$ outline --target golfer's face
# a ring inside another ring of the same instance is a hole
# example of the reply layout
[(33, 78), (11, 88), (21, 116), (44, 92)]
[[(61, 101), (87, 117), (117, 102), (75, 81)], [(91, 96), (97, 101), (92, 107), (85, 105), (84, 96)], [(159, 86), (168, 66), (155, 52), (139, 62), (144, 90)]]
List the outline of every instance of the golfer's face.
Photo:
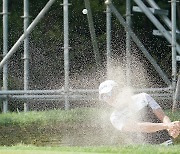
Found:
[(110, 105), (114, 107), (116, 107), (116, 100), (115, 102), (118, 92), (119, 92), (118, 87), (114, 87), (113, 89), (106, 93), (101, 94), (101, 99), (108, 103)]
[(109, 105), (114, 106), (114, 101), (113, 100), (109, 98), (110, 99), (106, 99), (108, 100), (106, 101)]
[(116, 97), (114, 97), (110, 96), (112, 97), (107, 97), (106, 100), (106, 102), (110, 105), (114, 107), (116, 107), (117, 103), (116, 105)]

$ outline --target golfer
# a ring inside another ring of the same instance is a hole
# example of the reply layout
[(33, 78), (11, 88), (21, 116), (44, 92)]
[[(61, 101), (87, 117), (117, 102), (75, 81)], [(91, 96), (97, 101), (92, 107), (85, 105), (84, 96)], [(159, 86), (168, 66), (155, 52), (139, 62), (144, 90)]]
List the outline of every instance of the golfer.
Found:
[[(99, 97), (101, 101), (105, 101), (110, 105), (115, 108), (115, 111), (111, 114), (110, 119), (111, 122), (114, 127), (122, 132), (127, 133), (133, 134), (134, 138), (134, 142), (139, 143), (137, 134), (141, 134), (141, 139), (143, 143), (158, 144), (162, 144), (169, 145), (173, 144), (172, 138), (178, 137), (180, 130), (180, 121), (171, 122), (168, 116), (164, 113), (162, 109), (159, 105), (149, 94), (143, 93), (132, 95), (128, 92), (124, 92), (120, 86), (113, 80), (106, 80), (100, 84), (99, 89)], [(134, 134), (137, 135), (135, 138)]]

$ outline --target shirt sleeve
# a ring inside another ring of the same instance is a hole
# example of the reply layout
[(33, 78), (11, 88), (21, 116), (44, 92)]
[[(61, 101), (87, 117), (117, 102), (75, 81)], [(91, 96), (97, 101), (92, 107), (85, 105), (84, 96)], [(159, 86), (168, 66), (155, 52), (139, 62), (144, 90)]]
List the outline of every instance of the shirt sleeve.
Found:
[(160, 108), (161, 108), (159, 104), (148, 94), (145, 94), (145, 97), (148, 103), (149, 107), (150, 107), (154, 110)]

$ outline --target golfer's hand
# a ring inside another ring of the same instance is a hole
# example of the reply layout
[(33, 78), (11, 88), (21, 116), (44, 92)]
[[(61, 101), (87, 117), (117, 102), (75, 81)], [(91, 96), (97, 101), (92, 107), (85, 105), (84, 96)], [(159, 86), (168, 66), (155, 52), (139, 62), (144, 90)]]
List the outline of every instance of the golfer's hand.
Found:
[(172, 122), (168, 125), (169, 129), (168, 128), (169, 135), (173, 137), (174, 138), (178, 137), (180, 133), (180, 121), (174, 121), (176, 122)]

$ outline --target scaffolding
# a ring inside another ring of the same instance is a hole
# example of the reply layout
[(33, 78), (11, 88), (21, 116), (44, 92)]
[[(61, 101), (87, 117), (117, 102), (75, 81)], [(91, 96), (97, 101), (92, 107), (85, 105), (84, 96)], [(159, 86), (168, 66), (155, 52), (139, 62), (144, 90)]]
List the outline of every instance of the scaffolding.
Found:
[[(147, 7), (141, 0), (133, 0), (138, 5), (132, 7), (131, 0), (126, 0), (126, 16), (125, 20), (114, 5), (112, 0), (105, 0), (106, 8), (106, 29), (107, 73), (107, 75), (111, 66), (111, 16), (114, 15), (125, 29), (126, 31), (126, 73), (127, 85), (131, 85), (131, 44), (132, 39), (139, 48), (158, 73), (162, 80), (166, 83), (167, 87), (163, 88), (136, 89), (137, 92), (142, 91), (149, 92), (153, 95), (163, 99), (166, 98), (173, 100), (173, 110), (176, 109), (179, 98), (179, 77), (177, 80), (177, 61), (179, 61), (180, 57), (178, 54), (180, 54), (180, 47), (176, 40), (177, 38), (177, 33), (179, 36), (180, 33), (176, 26), (176, 1), (174, 0), (171, 1), (171, 21), (167, 16), (167, 10), (161, 10), (154, 0), (145, 0), (152, 8)], [(3, 58), (0, 64), (0, 68), (3, 72), (3, 86), (0, 92), (0, 96), (3, 100), (3, 111), (5, 114), (8, 110), (8, 99), (22, 99), (25, 101), (24, 106), (24, 111), (28, 111), (28, 106), (26, 101), (30, 99), (60, 100), (64, 100), (65, 104), (65, 109), (69, 109), (70, 105), (69, 101), (74, 100), (98, 100), (98, 89), (71, 89), (69, 86), (69, 48), (70, 50), (69, 41), (69, 29), (68, 20), (69, 4), (68, 0), (63, 0), (62, 7), (63, 5), (64, 19), (63, 17), (64, 27), (64, 75), (65, 73), (64, 82), (64, 88), (60, 89), (48, 90), (30, 90), (29, 87), (29, 35), (33, 30), (34, 28), (48, 11), (53, 4), (57, 0), (49, 0), (31, 24), (29, 24), (29, 0), (24, 0), (24, 15), (22, 16), (24, 19), (24, 32), (10, 50), (8, 50), (8, 0), (3, 0), (3, 13), (2, 11), (3, 19)], [(171, 44), (172, 52), (172, 79), (169, 79), (165, 72), (161, 68), (155, 60), (150, 54), (142, 43), (138, 38), (131, 28), (131, 19), (132, 11), (139, 12), (143, 12), (155, 26), (158, 30), (152, 32), (157, 35), (161, 35)], [(24, 90), (8, 90), (8, 61), (18, 49), (24, 41)], [(89, 0), (84, 0), (85, 6), (87, 10), (87, 18), (89, 25), (91, 40), (95, 57), (97, 69), (99, 67), (101, 60), (98, 47), (90, 4)], [(165, 29), (163, 25), (159, 21), (155, 15), (157, 15), (163, 20), (165, 25), (169, 28), (171, 32)]]

